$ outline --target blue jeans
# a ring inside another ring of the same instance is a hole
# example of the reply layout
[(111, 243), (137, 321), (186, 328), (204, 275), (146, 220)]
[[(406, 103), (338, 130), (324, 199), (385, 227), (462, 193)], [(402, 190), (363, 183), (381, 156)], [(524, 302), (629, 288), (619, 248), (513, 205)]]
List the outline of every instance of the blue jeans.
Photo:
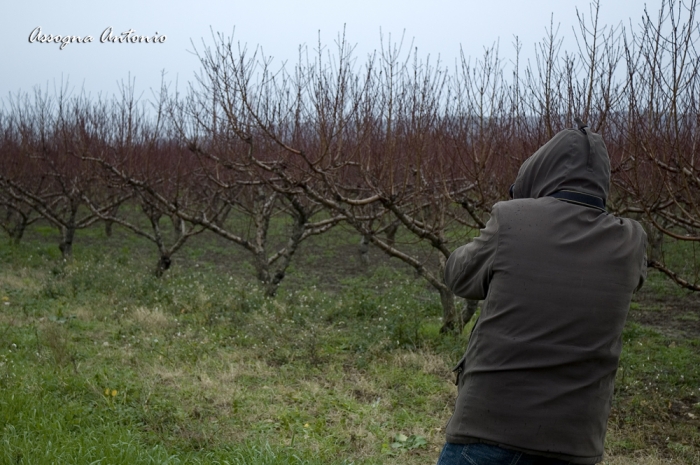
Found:
[(481, 443), (467, 444), (458, 444), (446, 443), (438, 460), (437, 465), (565, 465), (571, 463), (564, 460), (533, 455), (522, 452), (505, 449), (500, 447)]

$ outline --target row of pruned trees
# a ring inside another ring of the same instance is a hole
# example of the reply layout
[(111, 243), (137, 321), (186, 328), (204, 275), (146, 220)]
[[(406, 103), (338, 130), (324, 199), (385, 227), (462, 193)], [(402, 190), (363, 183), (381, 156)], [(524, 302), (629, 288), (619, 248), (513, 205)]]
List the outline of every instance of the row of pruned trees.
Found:
[[(700, 238), (700, 169), (696, 162), (699, 117), (696, 1), (664, 3), (657, 17), (646, 13), (639, 24), (612, 28), (598, 25), (596, 2), (588, 15), (579, 14), (578, 51), (561, 53), (561, 40), (553, 26), (539, 45), (535, 63), (520, 64), (521, 45), (515, 40), (516, 61), (508, 66), (495, 45), (476, 60), (462, 56), (452, 68), (421, 58), (414, 49), (405, 54), (400, 43), (384, 43), (378, 53), (358, 63), (349, 44), (340, 36), (332, 53), (320, 45), (314, 54), (302, 54), (295, 68), (275, 68), (259, 50), (251, 52), (220, 34), (198, 52), (203, 70), (183, 94), (164, 87), (148, 108), (138, 103), (129, 85), (112, 101), (97, 101), (38, 93), (11, 99), (3, 110), (0, 170), (0, 205), (4, 210), (3, 227), (18, 241), (23, 228), (40, 216), (62, 230), (61, 250), (69, 257), (75, 230), (98, 221), (121, 225), (153, 242), (161, 253), (156, 273), (167, 270), (172, 255), (192, 236), (208, 230), (249, 251), (258, 278), (273, 296), (302, 241), (342, 223), (352, 226), (363, 241), (409, 265), (441, 295), (445, 331), (459, 330), (475, 308), (472, 303), (458, 312), (453, 296), (442, 280), (445, 262), (451, 251), (485, 223), (493, 203), (504, 199), (522, 161), (579, 115), (605, 138), (611, 157), (613, 184), (608, 207), (615, 214), (634, 215), (645, 223), (651, 240), (650, 264), (689, 289), (700, 290), (697, 263), (679, 265), (665, 257), (663, 239), (686, 242), (692, 249)], [(282, 216), (287, 220), (283, 240), (269, 240), (271, 219)], [(133, 221), (133, 205), (147, 220)], [(163, 234), (163, 218), (174, 233)]]

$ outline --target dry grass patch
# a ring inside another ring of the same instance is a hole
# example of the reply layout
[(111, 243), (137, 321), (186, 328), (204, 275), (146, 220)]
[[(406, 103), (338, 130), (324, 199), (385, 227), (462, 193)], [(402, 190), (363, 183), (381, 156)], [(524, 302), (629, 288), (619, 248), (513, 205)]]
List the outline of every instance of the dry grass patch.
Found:
[(39, 270), (24, 268), (16, 268), (0, 274), (0, 289), (3, 288), (16, 291), (35, 292), (40, 290), (45, 280), (46, 273)]
[(90, 307), (82, 306), (75, 306), (71, 308), (70, 314), (75, 317), (82, 321), (94, 321), (97, 313), (94, 308)]
[[(5, 306), (0, 300), (0, 323), (4, 328), (1, 329), (8, 331), (10, 327), (19, 327), (23, 325), (20, 316), (18, 316), (16, 310), (10, 306)], [(2, 335), (2, 330), (0, 330), (0, 335)]]
[[(295, 366), (283, 366), (272, 370), (256, 350), (237, 348), (233, 350), (216, 350), (189, 368), (152, 364), (144, 375), (152, 393), (162, 388), (170, 391), (169, 397), (179, 399), (180, 407), (194, 417), (192, 421), (200, 422), (216, 420), (218, 437), (238, 441), (258, 437), (262, 434), (271, 441), (284, 445), (292, 442), (308, 450), (320, 450), (330, 434), (348, 458), (357, 459), (376, 457), (379, 447), (399, 433), (422, 436), (429, 440), (429, 448), (411, 452), (411, 461), (404, 453), (402, 458), (385, 456), (386, 463), (419, 463), (428, 456), (430, 462), (437, 457), (436, 449), (444, 440), (443, 431), (434, 424), (416, 425), (400, 431), (395, 427), (386, 427), (392, 423), (396, 402), (392, 393), (382, 392), (379, 387), (380, 381), (361, 371), (336, 365), (325, 366), (322, 375), (312, 376)], [(421, 359), (407, 356), (402, 363), (417, 363)]]
[(447, 363), (442, 355), (422, 350), (415, 352), (400, 352), (393, 355), (392, 361), (396, 366), (415, 370), (441, 377), (447, 377), (451, 373), (452, 367)]
[(137, 325), (145, 330), (153, 332), (167, 329), (173, 326), (175, 322), (173, 318), (162, 311), (161, 309), (157, 308), (138, 307), (133, 312), (131, 316), (132, 319)]
[(640, 454), (632, 456), (606, 456), (605, 460), (600, 465), (683, 465), (696, 464), (700, 463), (700, 457), (698, 457), (696, 461), (690, 462), (684, 459), (661, 458), (657, 455), (649, 454)]
[(47, 348), (51, 354), (54, 361), (57, 365), (62, 367), (75, 362), (75, 357), (69, 339), (67, 331), (59, 324), (47, 322), (41, 322), (37, 330), (37, 335), (43, 347)]
[(180, 389), (186, 381), (187, 379), (192, 378), (192, 375), (187, 373), (181, 369), (169, 367), (163, 364), (153, 364), (145, 377), (144, 381), (148, 380), (153, 387), (168, 387), (176, 389)]

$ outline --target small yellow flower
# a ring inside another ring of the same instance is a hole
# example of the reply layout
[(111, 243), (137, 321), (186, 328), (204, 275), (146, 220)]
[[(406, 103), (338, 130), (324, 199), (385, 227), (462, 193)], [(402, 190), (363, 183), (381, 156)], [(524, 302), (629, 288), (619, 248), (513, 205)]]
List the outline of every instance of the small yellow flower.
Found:
[(303, 428), (308, 428), (310, 427), (309, 423), (305, 423), (303, 426), (305, 427)]
[(116, 390), (112, 390), (111, 392), (111, 396), (114, 397), (117, 395), (118, 391)]
[(3, 296), (2, 299), (2, 301), (9, 301), (9, 297), (7, 296)]
[(110, 390), (111, 389), (107, 388), (105, 390), (105, 396), (109, 396), (110, 394)]

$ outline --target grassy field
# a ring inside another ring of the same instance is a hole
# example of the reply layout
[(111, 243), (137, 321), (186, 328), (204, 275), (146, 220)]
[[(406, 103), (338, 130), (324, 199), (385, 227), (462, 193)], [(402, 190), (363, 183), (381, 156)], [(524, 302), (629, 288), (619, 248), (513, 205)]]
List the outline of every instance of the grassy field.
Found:
[[(109, 239), (100, 228), (79, 232), (73, 262), (62, 262), (53, 229), (36, 225), (19, 247), (0, 239), (0, 464), (138, 464), (428, 464), (436, 461), (456, 394), (451, 368), (465, 349), (470, 327), (460, 337), (440, 335), (439, 297), (408, 269), (372, 250), (372, 266), (365, 270), (354, 252), (356, 238), (341, 229), (305, 244), (275, 300), (265, 298), (252, 278), (251, 267), (237, 248), (208, 235), (197, 236), (161, 280), (150, 274), (157, 257), (150, 246), (117, 227)], [(624, 347), (607, 437), (606, 464), (700, 464), (700, 298), (677, 289), (652, 271), (645, 289), (635, 297), (624, 334)]]

